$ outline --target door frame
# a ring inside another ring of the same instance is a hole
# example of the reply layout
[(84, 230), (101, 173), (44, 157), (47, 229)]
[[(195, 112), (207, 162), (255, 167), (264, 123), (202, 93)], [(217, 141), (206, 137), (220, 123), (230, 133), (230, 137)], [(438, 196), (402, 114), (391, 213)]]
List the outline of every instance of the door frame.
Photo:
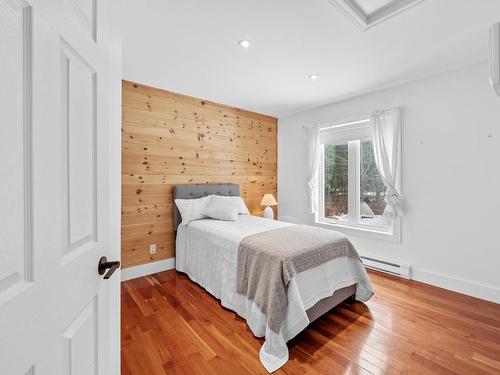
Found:
[[(110, 256), (114, 259), (121, 260), (121, 129), (122, 107), (122, 49), (121, 26), (121, 0), (104, 1), (103, 8), (104, 16), (109, 22), (104, 25), (107, 29), (104, 34), (108, 36), (109, 53), (108, 82), (109, 131), (108, 138), (109, 146), (107, 150), (109, 189), (109, 225), (110, 231), (109, 236)], [(110, 312), (108, 334), (115, 339), (109, 341), (109, 348), (110, 368), (107, 373), (111, 375), (120, 375), (121, 369), (121, 270), (117, 271), (115, 277), (109, 278), (109, 297), (112, 302)], [(113, 345), (117, 341), (118, 345)]]

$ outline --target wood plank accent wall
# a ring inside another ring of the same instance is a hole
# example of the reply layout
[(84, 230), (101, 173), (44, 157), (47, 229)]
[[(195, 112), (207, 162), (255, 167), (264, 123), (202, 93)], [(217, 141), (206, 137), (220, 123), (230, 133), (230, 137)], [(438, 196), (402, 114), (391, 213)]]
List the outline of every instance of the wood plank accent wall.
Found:
[[(173, 186), (177, 184), (194, 183), (238, 183), (243, 197), (250, 211), (257, 214), (261, 212), (260, 202), (264, 193), (273, 193), (276, 197), (277, 145), (277, 120), (271, 117), (178, 94), (123, 80), (122, 124), (122, 267), (126, 268), (174, 257), (173, 212)], [(149, 244), (157, 243), (157, 254), (149, 255)]]

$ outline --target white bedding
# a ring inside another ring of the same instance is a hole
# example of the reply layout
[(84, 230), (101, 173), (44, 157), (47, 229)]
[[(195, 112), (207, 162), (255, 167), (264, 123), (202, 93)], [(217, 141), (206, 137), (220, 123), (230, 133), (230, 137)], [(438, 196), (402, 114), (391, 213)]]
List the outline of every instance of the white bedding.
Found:
[(372, 287), (362, 263), (358, 260), (345, 257), (338, 258), (319, 266), (296, 275), (290, 282), (288, 289), (288, 305), (287, 316), (279, 335), (275, 333), (267, 327), (265, 317), (253, 302), (236, 293), (236, 271), (238, 248), (241, 239), (249, 235), (294, 224), (287, 223), (248, 215), (240, 215), (237, 221), (222, 221), (210, 219), (199, 220), (178, 226), (176, 244), (176, 269), (187, 274), (190, 278), (220, 300), (223, 306), (232, 310), (246, 320), (255, 337), (265, 337), (266, 341), (260, 351), (260, 360), (269, 373), (283, 366), (288, 360), (288, 350), (286, 343), (310, 324), (306, 311), (323, 298), (331, 296), (336, 290), (350, 285), (357, 284), (356, 300), (367, 301), (373, 294)]

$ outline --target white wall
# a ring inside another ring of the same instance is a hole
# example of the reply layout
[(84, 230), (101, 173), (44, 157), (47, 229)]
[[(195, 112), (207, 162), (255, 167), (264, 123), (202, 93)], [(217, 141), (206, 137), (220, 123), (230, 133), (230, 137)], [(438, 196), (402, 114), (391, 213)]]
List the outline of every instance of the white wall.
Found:
[(361, 254), (378, 258), (403, 262), (412, 265), (414, 279), (426, 282), (500, 303), (500, 101), (489, 84), (487, 63), (482, 63), (467, 68), (350, 99), (279, 119), (278, 154), (278, 182), (279, 214), (281, 219), (313, 224), (315, 218), (307, 213), (305, 191), (305, 141), (302, 126), (317, 122), (343, 119), (368, 114), (373, 110), (393, 105), (404, 105), (402, 164), (403, 168), (403, 191), (406, 201), (401, 244), (359, 236), (349, 236)]

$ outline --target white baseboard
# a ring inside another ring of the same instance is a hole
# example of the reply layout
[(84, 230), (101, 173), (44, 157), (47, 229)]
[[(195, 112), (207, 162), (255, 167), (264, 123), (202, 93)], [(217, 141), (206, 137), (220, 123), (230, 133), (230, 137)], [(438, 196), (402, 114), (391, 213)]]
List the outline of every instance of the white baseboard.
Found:
[(500, 304), (500, 289), (495, 287), (474, 282), (422, 269), (412, 267), (412, 279), (418, 281), (453, 291), (478, 298)]
[(146, 264), (128, 268), (121, 270), (121, 280), (124, 281), (156, 273), (172, 269), (175, 267), (175, 257), (173, 258), (167, 259)]

